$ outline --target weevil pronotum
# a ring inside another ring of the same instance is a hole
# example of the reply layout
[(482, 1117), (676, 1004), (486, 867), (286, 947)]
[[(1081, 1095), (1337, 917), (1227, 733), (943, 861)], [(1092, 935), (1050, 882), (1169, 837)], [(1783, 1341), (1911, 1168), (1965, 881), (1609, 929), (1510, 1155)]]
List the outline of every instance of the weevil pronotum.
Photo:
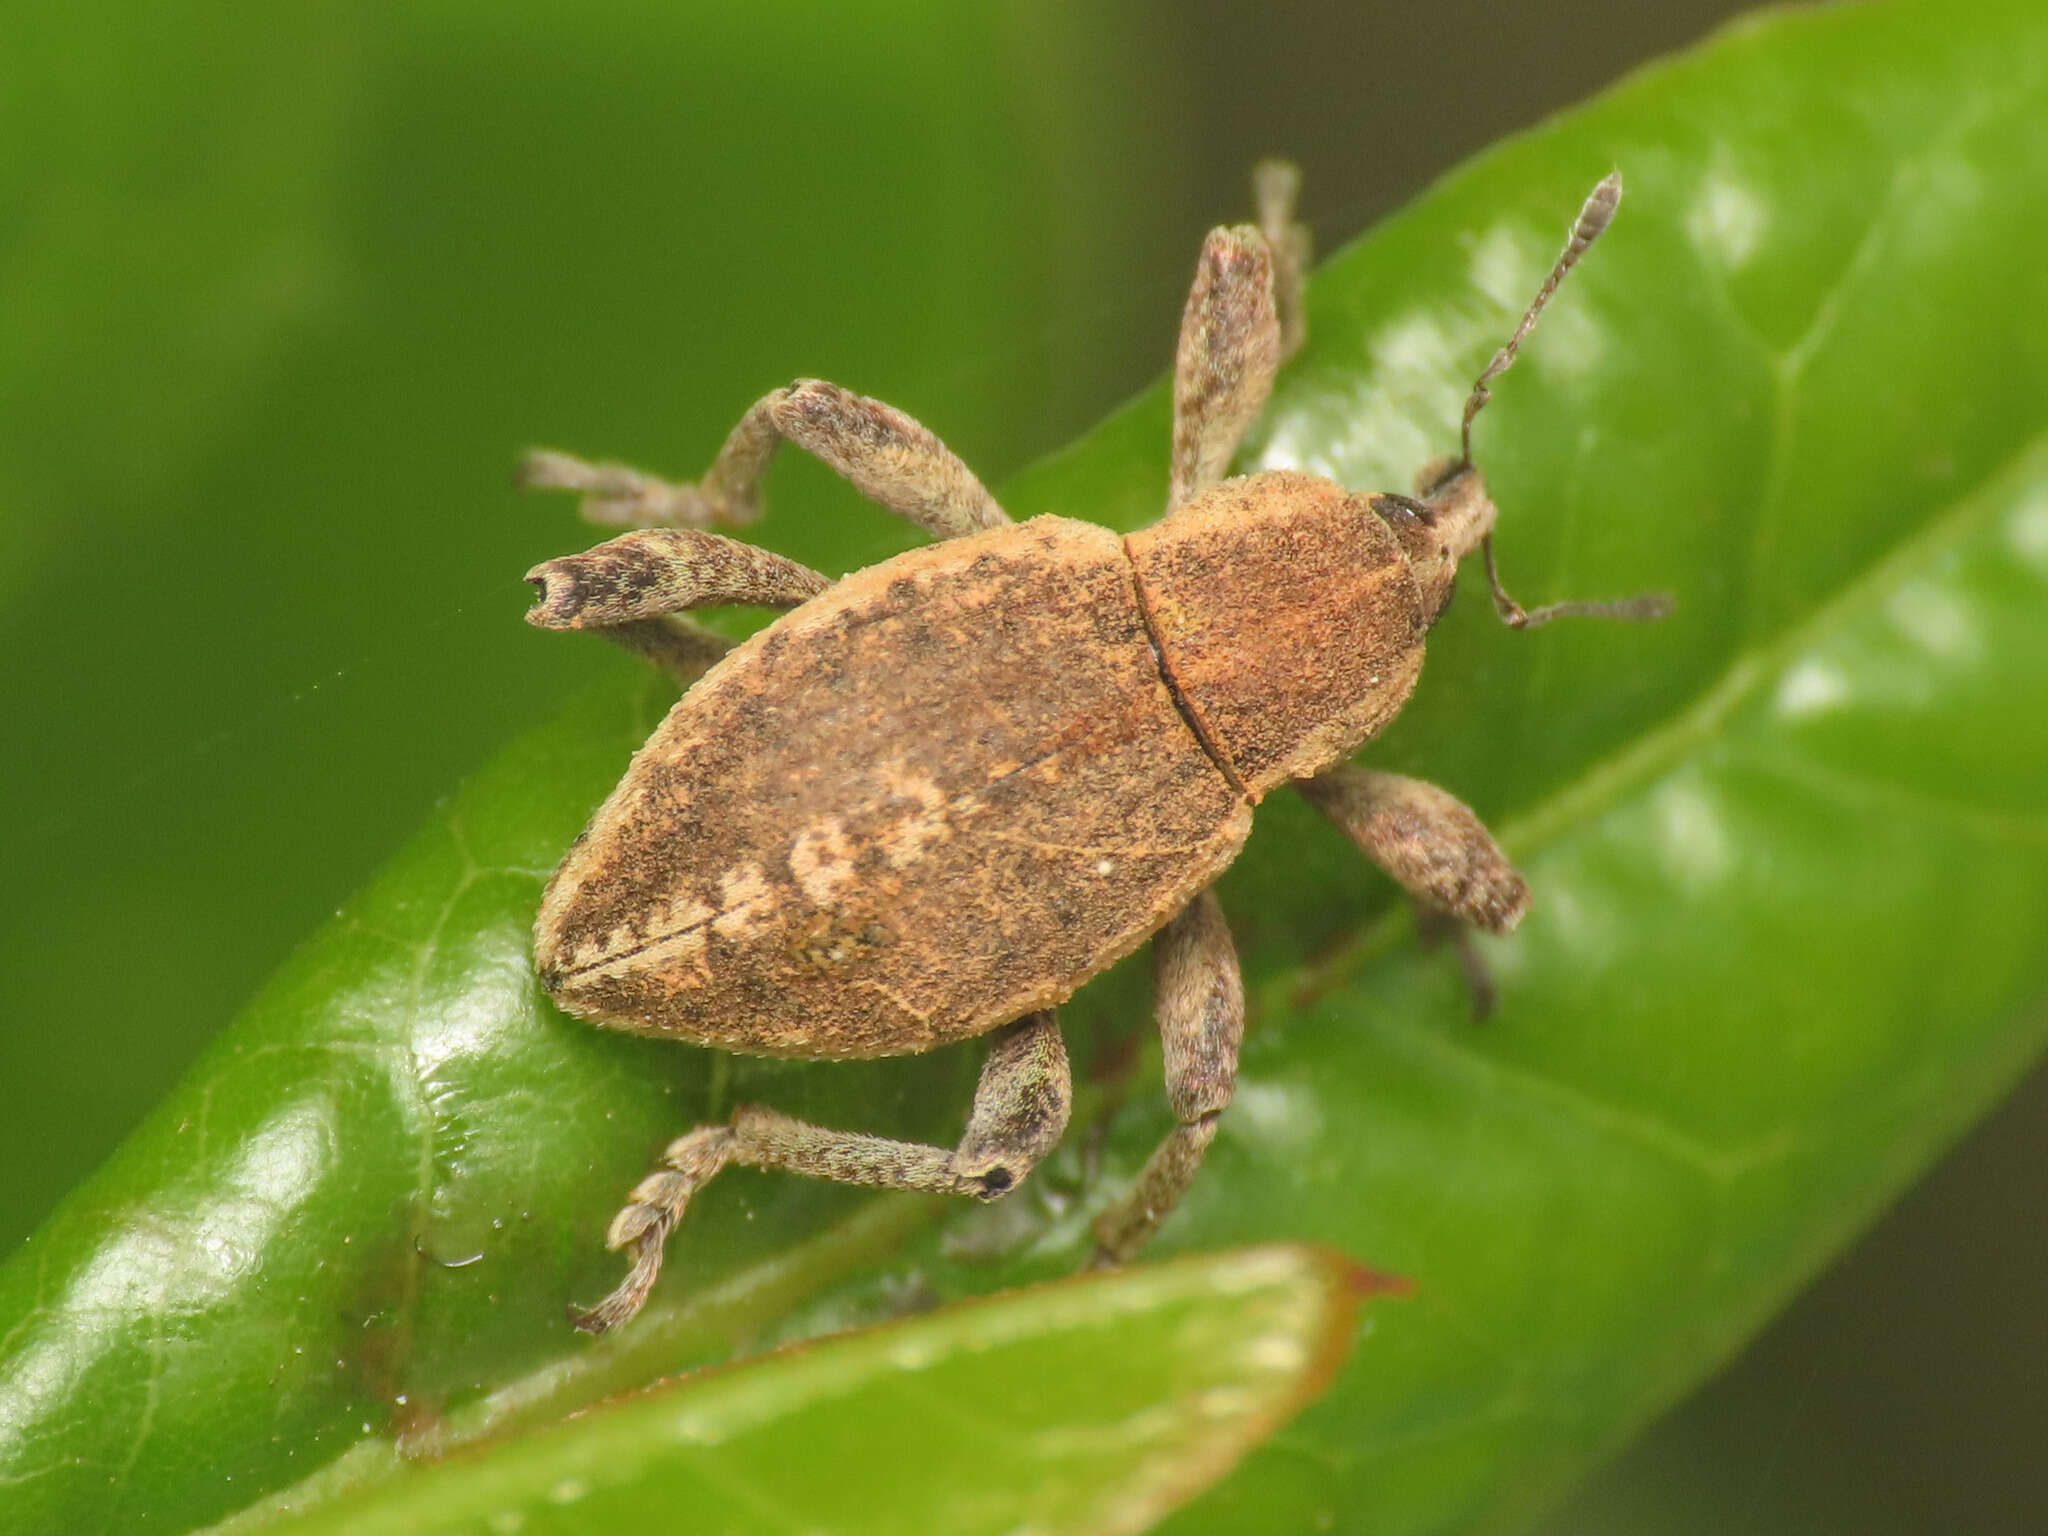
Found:
[[(1647, 618), (1661, 598), (1521, 609), (1500, 586), (1491, 550), (1496, 511), (1471, 455), (1471, 425), (1559, 283), (1612, 218), (1622, 187), (1617, 175), (1596, 186), (1523, 320), (1476, 381), (1463, 412), (1460, 455), (1423, 471), (1415, 495), (1359, 494), (1296, 470), (1223, 478), (1281, 363), (1301, 342), (1306, 231), (1292, 220), (1298, 173), (1271, 161), (1254, 174), (1259, 224), (1214, 229), (1203, 245), (1177, 348), (1167, 516), (1130, 537), (1055, 515), (1017, 524), (935, 435), (896, 409), (815, 379), (774, 390), (747, 411), (700, 482), (684, 486), (550, 452), (528, 456), (527, 483), (579, 492), (591, 520), (637, 530), (533, 570), (535, 625), (599, 631), (673, 671), (689, 686), (559, 866), (535, 923), (538, 976), (562, 1009), (608, 1027), (756, 1054), (821, 1060), (908, 1055), (981, 1033), (992, 1038), (963, 1137), (952, 1150), (821, 1128), (756, 1105), (679, 1137), (610, 1225), (608, 1243), (632, 1254), (627, 1280), (575, 1322), (596, 1333), (633, 1318), (654, 1285), (667, 1239), (699, 1187), (733, 1163), (864, 1185), (997, 1198), (1015, 1187), (1063, 1136), (1070, 1108), (1070, 1072), (1053, 1008), (1151, 937), (1168, 1094), (1177, 1126), (1093, 1228), (1099, 1264), (1135, 1254), (1188, 1188), (1233, 1094), (1244, 1009), (1238, 962), (1212, 884), (1239, 853), (1261, 798), (1292, 784), (1437, 918), (1505, 933), (1528, 907), (1528, 888), (1472, 812), (1441, 788), (1346, 762), (1403, 707), (1463, 556), (1479, 548), (1499, 614), (1517, 628), (1571, 613)], [(941, 540), (837, 580), (709, 530), (755, 520), (764, 470), (784, 439), (815, 454), (863, 493)], [(791, 610), (733, 649), (680, 616), (686, 609), (737, 602)]]

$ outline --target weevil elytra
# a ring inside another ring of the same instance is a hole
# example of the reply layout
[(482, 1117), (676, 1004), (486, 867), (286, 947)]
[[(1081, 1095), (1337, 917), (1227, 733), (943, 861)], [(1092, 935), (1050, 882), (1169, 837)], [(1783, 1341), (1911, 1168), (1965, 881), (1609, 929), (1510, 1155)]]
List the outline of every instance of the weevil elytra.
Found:
[[(997, 1197), (1015, 1187), (1065, 1132), (1071, 1082), (1054, 1006), (1150, 937), (1173, 1131), (1095, 1227), (1097, 1262), (1120, 1262), (1142, 1245), (1187, 1190), (1233, 1094), (1244, 1009), (1237, 957), (1211, 885), (1238, 854), (1262, 797), (1292, 783), (1431, 914), (1497, 933), (1513, 928), (1529, 903), (1528, 888), (1472, 812), (1436, 786), (1347, 764), (1407, 700), (1463, 555), (1481, 549), (1499, 614), (1517, 628), (1569, 613), (1650, 617), (1659, 599), (1520, 609), (1499, 585), (1490, 548), (1496, 511), (1470, 453), (1473, 420), (1563, 277), (1608, 224), (1621, 194), (1618, 175), (1597, 186), (1522, 322), (1476, 381), (1463, 415), (1460, 456), (1424, 471), (1415, 495), (1359, 494), (1295, 470), (1223, 478), (1283, 359), (1301, 343), (1306, 231), (1292, 220), (1297, 172), (1269, 161), (1254, 176), (1259, 224), (1212, 230), (1202, 249), (1177, 348), (1167, 517), (1130, 537), (1059, 516), (1013, 523), (975, 476), (927, 429), (892, 407), (816, 380), (773, 391), (748, 410), (701, 481), (687, 486), (550, 452), (528, 457), (527, 483), (581, 492), (587, 517), (637, 530), (533, 570), (535, 625), (599, 631), (676, 672), (689, 686), (558, 868), (536, 919), (539, 979), (562, 1008), (595, 1024), (748, 1053), (810, 1059), (896, 1057), (984, 1033), (992, 1038), (963, 1138), (952, 1150), (824, 1129), (755, 1105), (679, 1137), (609, 1227), (609, 1246), (632, 1253), (628, 1279), (575, 1322), (596, 1333), (634, 1317), (654, 1284), (668, 1236), (703, 1183), (734, 1163), (865, 1185)], [(784, 439), (812, 452), (869, 497), (941, 540), (835, 581), (717, 532), (757, 517), (763, 471)], [(791, 610), (730, 652), (683, 612), (732, 602)]]

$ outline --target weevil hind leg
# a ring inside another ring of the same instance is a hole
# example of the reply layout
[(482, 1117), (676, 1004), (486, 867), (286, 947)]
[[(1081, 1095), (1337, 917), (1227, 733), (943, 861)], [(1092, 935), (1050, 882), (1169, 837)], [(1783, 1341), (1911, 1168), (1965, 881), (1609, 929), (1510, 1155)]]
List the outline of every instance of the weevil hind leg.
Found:
[(578, 555), (548, 560), (533, 567), (524, 578), (538, 589), (526, 619), (537, 627), (557, 630), (608, 629), (643, 620), (677, 615), (695, 608), (733, 604), (793, 607), (831, 586), (829, 578), (797, 562), (745, 542), (697, 530), (651, 529), (625, 533)]
[(579, 492), (583, 516), (597, 524), (635, 528), (737, 528), (760, 516), (762, 479), (784, 440), (815, 455), (867, 497), (943, 540), (1006, 524), (1010, 518), (971, 471), (936, 435), (897, 408), (821, 380), (801, 380), (761, 397), (732, 430), (705, 476), (694, 484), (673, 484), (621, 465), (587, 462), (553, 450), (535, 450), (524, 458), (520, 479), (526, 487)]
[(954, 1149), (838, 1131), (805, 1123), (758, 1105), (739, 1108), (728, 1125), (699, 1127), (673, 1142), (663, 1155), (663, 1166), (637, 1186), (607, 1232), (608, 1247), (629, 1251), (633, 1263), (626, 1280), (597, 1306), (570, 1314), (577, 1328), (598, 1334), (627, 1322), (641, 1309), (659, 1274), (666, 1242), (697, 1191), (718, 1173), (735, 1164), (780, 1170), (848, 1184), (996, 1199), (1018, 1186), (1063, 1136), (1071, 1106), (1071, 1074), (1055, 1014), (1049, 1010), (1029, 1015), (993, 1033), (964, 1135)]
[(1154, 1152), (1128, 1191), (1095, 1220), (1092, 1268), (1120, 1264), (1134, 1255), (1181, 1202), (1214, 1139), (1220, 1114), (1233, 1098), (1244, 1022), (1244, 994), (1238, 960), (1223, 913), (1212, 892), (1203, 891), (1153, 939), (1156, 1009), (1162, 1040), (1168, 1100), (1178, 1123)]
[(1453, 939), (1477, 1018), (1490, 1014), (1494, 999), (1493, 984), (1470, 933), (1474, 928), (1501, 935), (1513, 929), (1529, 907), (1529, 888), (1476, 815), (1453, 795), (1423, 780), (1341, 764), (1295, 787), (1404, 890), (1420, 909), (1425, 940)]
[(525, 574), (538, 593), (527, 622), (551, 630), (588, 630), (603, 635), (671, 673), (686, 686), (729, 648), (729, 642), (682, 617), (689, 609), (738, 603), (790, 608), (828, 588), (830, 579), (792, 560), (741, 541), (698, 530), (662, 528), (628, 532), (578, 555), (544, 561)]

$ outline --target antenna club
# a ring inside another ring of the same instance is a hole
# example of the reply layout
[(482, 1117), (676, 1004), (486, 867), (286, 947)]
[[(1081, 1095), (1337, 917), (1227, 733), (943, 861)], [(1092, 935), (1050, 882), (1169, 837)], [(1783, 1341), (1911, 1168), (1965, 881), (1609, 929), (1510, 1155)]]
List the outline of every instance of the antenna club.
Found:
[(1624, 190), (1621, 173), (1617, 170), (1609, 173), (1592, 191), (1582, 209), (1574, 227), (1571, 244), (1582, 252), (1605, 231), (1616, 212)]
[(1512, 334), (1476, 379), (1467, 400), (1461, 423), (1461, 457), (1467, 465), (1472, 461), (1471, 430), (1474, 419), (1491, 398), (1490, 383), (1511, 368), (1522, 345), (1560, 284), (1595, 240), (1606, 230), (1618, 206), (1624, 185), (1618, 169), (1605, 176), (1588, 196), (1571, 230), (1568, 241)]

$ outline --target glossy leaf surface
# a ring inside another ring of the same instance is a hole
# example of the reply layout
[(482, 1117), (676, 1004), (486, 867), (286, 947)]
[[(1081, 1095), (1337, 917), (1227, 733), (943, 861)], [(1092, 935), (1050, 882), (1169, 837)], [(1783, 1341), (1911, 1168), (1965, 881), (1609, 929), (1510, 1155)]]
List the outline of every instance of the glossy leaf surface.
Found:
[[(1450, 961), (1420, 951), (1389, 887), (1299, 804), (1277, 797), (1224, 888), (1256, 1012), (1239, 1094), (1202, 1180), (1162, 1249), (1314, 1239), (1415, 1281), (1329, 1395), (1172, 1529), (1504, 1530), (1719, 1360), (2011, 1081), (2048, 1034), (2048, 277), (2048, 34), (2027, 4), (1831, 7), (1749, 25), (1482, 159), (1316, 274), (1309, 348), (1289, 370), (1251, 459), (1395, 489), (1452, 442), (1462, 392), (1540, 278), (1585, 187), (1618, 164), (1630, 198), (1478, 425), (1477, 447), (1501, 508), (1504, 576), (1525, 602), (1667, 588), (1680, 606), (1663, 626), (1502, 632), (1474, 582), (1435, 638), (1419, 696), (1370, 758), (1445, 783), (1495, 824), (1537, 893), (1524, 928), (1486, 951), (1502, 986), (1495, 1020), (1472, 1026)], [(7, 1340), (0, 1400), (0, 1513), (22, 1527), (176, 1529), (222, 1514), (350, 1452), (376, 1482), (394, 1432), (423, 1448), (448, 1426), (507, 1433), (618, 1387), (751, 1346), (1070, 1269), (1086, 1222), (1166, 1128), (1153, 1050), (1126, 1080), (1112, 1063), (1147, 1015), (1142, 973), (1113, 972), (1067, 1009), (1093, 1109), (1115, 1107), (1095, 1182), (1069, 1157), (1008, 1204), (965, 1212), (738, 1173), (712, 1186), (677, 1242), (657, 1314), (593, 1351), (564, 1334), (559, 1309), (612, 1283), (600, 1228), (665, 1136), (752, 1097), (827, 1123), (945, 1138), (957, 1131), (974, 1053), (856, 1067), (727, 1061), (576, 1027), (541, 1004), (526, 966), (526, 927), (541, 879), (660, 707), (653, 687), (589, 703), (510, 750), (292, 963), (143, 1133), (0, 1276)], [(1166, 401), (1156, 391), (1008, 493), (1011, 508), (1149, 521), (1163, 496)]]
[[(373, 1530), (391, 1535), (513, 1529), (536, 1536), (667, 1522), (683, 1506), (692, 1525), (733, 1534), (797, 1530), (1100, 1533), (1136, 1532), (1219, 1476), (1327, 1382), (1352, 1344), (1357, 1299), (1375, 1282), (1337, 1255), (1274, 1247), (1075, 1279), (785, 1351), (745, 1368), (690, 1377), (617, 1400), (552, 1428), (460, 1458), (291, 1526), (295, 1533)], [(1103, 1351), (1113, 1351), (1118, 1370), (1101, 1371)]]

